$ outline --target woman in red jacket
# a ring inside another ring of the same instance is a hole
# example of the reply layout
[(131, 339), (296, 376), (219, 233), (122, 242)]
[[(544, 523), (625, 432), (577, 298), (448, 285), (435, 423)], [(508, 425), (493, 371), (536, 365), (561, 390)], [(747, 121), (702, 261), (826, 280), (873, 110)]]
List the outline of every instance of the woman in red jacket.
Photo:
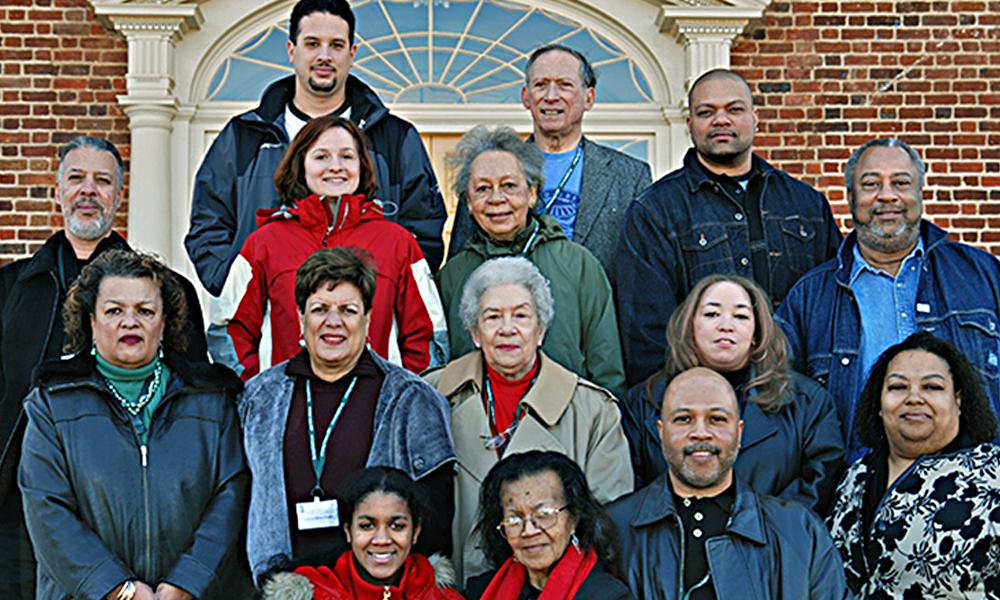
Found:
[(322, 248), (355, 246), (372, 255), (377, 265), (377, 282), (368, 339), (375, 353), (416, 373), (448, 361), (447, 334), (442, 306), (429, 267), (412, 233), (385, 218), (397, 208), (384, 206), (376, 196), (376, 172), (362, 131), (350, 120), (331, 115), (309, 121), (295, 137), (273, 177), (283, 206), (276, 209), (258, 211), (258, 230), (249, 236), (226, 281), (220, 304), (235, 308), (234, 315), (214, 315), (213, 322), (228, 318), (228, 333), (242, 370), (241, 376), (244, 380), (295, 355), (299, 351), (300, 327), (294, 296), (295, 271), (309, 255)]
[(362, 471), (350, 482), (341, 498), (343, 525), (350, 549), (339, 556), (332, 567), (299, 566), (294, 572), (276, 575), (263, 587), (263, 600), (291, 599), (340, 600), (463, 600), (463, 596), (454, 589), (454, 572), (447, 560), (439, 555), (432, 556), (430, 560), (411, 551), (423, 527), (424, 502), (418, 495), (418, 488), (402, 471), (385, 467), (373, 467)]

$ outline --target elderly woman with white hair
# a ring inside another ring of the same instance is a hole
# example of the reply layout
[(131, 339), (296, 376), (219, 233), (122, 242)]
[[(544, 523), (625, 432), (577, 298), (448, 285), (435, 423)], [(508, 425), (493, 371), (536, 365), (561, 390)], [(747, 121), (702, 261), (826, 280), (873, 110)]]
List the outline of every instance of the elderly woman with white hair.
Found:
[(507, 257), (487, 261), (472, 272), (463, 288), (459, 311), (462, 324), (478, 348), (424, 377), (447, 398), (452, 408), (451, 417), (457, 461), (455, 518), (452, 533), (455, 564), (466, 578), (488, 570), (480, 544), (473, 535), (481, 485), (491, 467), (505, 456), (530, 450), (553, 450), (567, 455), (581, 466), (597, 499), (605, 503), (631, 491), (633, 479), (629, 450), (621, 425), (619, 409), (613, 396), (605, 389), (571, 372), (539, 350), (556, 310), (548, 281), (534, 264), (522, 257)]
[(450, 259), (438, 274), (438, 283), (447, 318), (452, 356), (460, 356), (474, 349), (468, 332), (458, 327), (460, 298), (469, 275), (486, 260), (508, 256), (521, 256), (531, 261), (552, 284), (552, 292), (560, 309), (546, 331), (544, 349), (551, 358), (575, 373), (606, 388), (619, 397), (625, 393), (625, 381), (617, 319), (609, 281), (600, 263), (585, 247), (569, 240), (553, 216), (533, 214), (543, 181), (545, 160), (535, 145), (525, 141), (511, 128), (477, 126), (465, 134), (457, 146), (451, 163), (456, 169), (454, 189), (459, 202), (467, 205), (475, 226), (462, 251)]

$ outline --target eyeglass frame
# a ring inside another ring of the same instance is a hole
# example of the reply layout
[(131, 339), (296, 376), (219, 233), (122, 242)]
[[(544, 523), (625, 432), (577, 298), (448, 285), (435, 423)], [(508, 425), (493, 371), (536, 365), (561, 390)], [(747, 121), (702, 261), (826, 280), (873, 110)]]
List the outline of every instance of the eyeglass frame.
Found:
[[(543, 510), (551, 511), (551, 515), (558, 519), (558, 515), (562, 512), (570, 508), (568, 504), (558, 508), (543, 507), (535, 511), (531, 515), (519, 516), (515, 517), (520, 520), (520, 530), (515, 534), (508, 537), (504, 530), (504, 522), (509, 520), (510, 517), (503, 519), (496, 527), (499, 534), (506, 540), (522, 535), (525, 530), (527, 522), (531, 521), (535, 528), (543, 532), (547, 532), (547, 528), (540, 525), (535, 518), (538, 513)], [(548, 526), (550, 527), (554, 526), (554, 523)]]

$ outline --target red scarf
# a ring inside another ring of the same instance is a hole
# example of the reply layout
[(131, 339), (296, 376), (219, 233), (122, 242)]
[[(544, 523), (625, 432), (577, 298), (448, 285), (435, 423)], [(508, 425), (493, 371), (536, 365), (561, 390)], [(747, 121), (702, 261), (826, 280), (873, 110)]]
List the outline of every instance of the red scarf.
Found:
[(357, 570), (357, 566), (351, 551), (347, 551), (339, 557), (332, 570), (326, 566), (297, 568), (295, 572), (307, 577), (313, 585), (314, 600), (383, 600), (387, 591), (391, 599), (446, 600), (462, 597), (450, 588), (439, 588), (436, 583), (433, 567), (426, 558), (418, 554), (412, 554), (407, 558), (399, 584), (395, 586), (387, 586), (372, 584), (365, 581)]
[[(597, 554), (591, 547), (583, 554), (570, 546), (552, 571), (538, 600), (572, 600), (597, 563)], [(481, 597), (482, 600), (518, 600), (527, 577), (527, 569), (511, 556), (500, 568)]]

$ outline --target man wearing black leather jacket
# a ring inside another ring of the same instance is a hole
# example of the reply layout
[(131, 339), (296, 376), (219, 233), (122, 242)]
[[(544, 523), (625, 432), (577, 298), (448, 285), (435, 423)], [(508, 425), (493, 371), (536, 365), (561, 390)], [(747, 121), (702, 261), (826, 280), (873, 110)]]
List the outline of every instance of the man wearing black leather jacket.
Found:
[(666, 389), (659, 428), (669, 469), (649, 486), (614, 502), (608, 510), (621, 536), (625, 579), (635, 597), (647, 599), (726, 600), (733, 598), (782, 599), (807, 598), (814, 600), (849, 598), (842, 561), (821, 519), (799, 503), (757, 494), (734, 478), (732, 468), (738, 451), (743, 427), (736, 396), (726, 379), (708, 368), (696, 367), (676, 376)]

